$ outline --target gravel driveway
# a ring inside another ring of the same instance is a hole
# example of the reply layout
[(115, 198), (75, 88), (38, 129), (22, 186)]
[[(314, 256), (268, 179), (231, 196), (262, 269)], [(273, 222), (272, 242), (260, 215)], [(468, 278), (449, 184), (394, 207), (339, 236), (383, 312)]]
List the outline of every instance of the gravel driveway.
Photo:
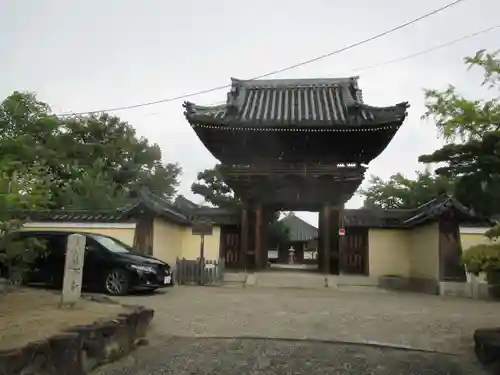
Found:
[(360, 345), (326, 344), (303, 341), (299, 342), (276, 340), (235, 339), (179, 338), (169, 337), (152, 347), (140, 348), (130, 356), (121, 361), (99, 369), (92, 375), (161, 375), (172, 374), (179, 375), (206, 374), (229, 375), (376, 375), (479, 375), (485, 374), (476, 364), (465, 361), (462, 357), (457, 356), (378, 348)]
[(151, 341), (169, 335), (189, 337), (251, 337), (337, 340), (353, 342), (374, 342), (465, 355), (472, 354), (472, 333), (478, 327), (500, 326), (500, 303), (406, 293), (396, 293), (379, 291), (341, 290), (321, 290), (256, 288), (177, 287), (152, 295), (121, 297), (120, 302), (145, 305), (155, 309), (154, 325), (151, 332)]
[[(478, 327), (500, 326), (500, 303), (403, 293), (394, 293), (375, 290), (353, 289), (322, 290), (255, 288), (177, 287), (151, 295), (138, 295), (119, 298), (121, 303), (145, 305), (156, 309), (148, 346), (139, 348), (127, 358), (96, 370), (93, 375), (227, 374), (256, 375), (279, 374), (395, 375), (486, 374), (475, 360), (472, 349), (472, 333)], [(420, 351), (395, 349), (391, 345), (423, 349)], [(359, 345), (368, 342), (385, 343), (389, 346)]]

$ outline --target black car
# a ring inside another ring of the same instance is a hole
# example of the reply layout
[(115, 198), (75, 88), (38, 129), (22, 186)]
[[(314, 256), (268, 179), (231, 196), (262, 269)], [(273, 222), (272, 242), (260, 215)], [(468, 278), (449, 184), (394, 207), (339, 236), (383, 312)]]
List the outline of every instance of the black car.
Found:
[(67, 239), (70, 234), (80, 234), (86, 237), (85, 257), (83, 270), (82, 283), (83, 288), (99, 289), (113, 295), (124, 295), (133, 290), (152, 290), (173, 285), (173, 277), (170, 266), (165, 262), (144, 254), (136, 252), (129, 246), (114, 238), (94, 233), (39, 230), (41, 231), (20, 231), (15, 234), (23, 239), (34, 238), (44, 244), (45, 250), (41, 252), (41, 256), (37, 257), (26, 277), (27, 282), (47, 283), (58, 287), (62, 286), (64, 271), (65, 256)]

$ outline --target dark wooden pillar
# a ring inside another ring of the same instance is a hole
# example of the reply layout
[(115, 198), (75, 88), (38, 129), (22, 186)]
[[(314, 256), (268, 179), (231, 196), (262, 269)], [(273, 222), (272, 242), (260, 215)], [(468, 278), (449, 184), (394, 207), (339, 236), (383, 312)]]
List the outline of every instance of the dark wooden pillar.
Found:
[(333, 274), (338, 274), (339, 272), (340, 257), (339, 248), (339, 238), (338, 234), (339, 226), (339, 207), (330, 207), (330, 220), (329, 225), (330, 247), (331, 259), (330, 272)]
[(328, 204), (324, 204), (321, 211), (322, 219), (322, 243), (322, 272), (329, 274), (331, 271), (331, 223), (331, 206)]
[(345, 245), (346, 247), (346, 238), (347, 232), (344, 236), (339, 235), (339, 229), (345, 229), (345, 218), (344, 203), (338, 207), (338, 227), (337, 231), (338, 245), (338, 273), (342, 274), (345, 268), (346, 258)]
[(321, 209), (318, 213), (318, 235), (316, 251), (317, 251), (317, 257), (316, 261), (317, 261), (318, 270), (322, 271), (323, 269), (323, 248), (324, 228), (324, 224), (323, 213)]
[(454, 209), (450, 209), (441, 216), (439, 220), (439, 277), (440, 281), (449, 281), (462, 282), (466, 281), (466, 275), (464, 266), (461, 263), (461, 256), (462, 252), (459, 225)]
[(264, 207), (263, 210), (263, 218), (262, 239), (263, 245), (262, 243), (263, 252), (262, 263), (264, 268), (267, 268), (268, 263), (269, 237), (269, 225), (273, 213), (268, 207)]
[(136, 251), (149, 255), (153, 255), (153, 242), (154, 220), (151, 216), (143, 214), (139, 218), (137, 222), (134, 234), (134, 238), (133, 247)]
[(255, 207), (255, 267), (257, 270), (262, 268), (263, 266), (264, 247), (265, 243), (264, 234), (264, 220), (262, 209), (262, 205), (258, 202)]
[(241, 215), (241, 228), (240, 243), (239, 266), (242, 270), (247, 268), (247, 263), (248, 241), (249, 227), (248, 212), (247, 208), (243, 207)]

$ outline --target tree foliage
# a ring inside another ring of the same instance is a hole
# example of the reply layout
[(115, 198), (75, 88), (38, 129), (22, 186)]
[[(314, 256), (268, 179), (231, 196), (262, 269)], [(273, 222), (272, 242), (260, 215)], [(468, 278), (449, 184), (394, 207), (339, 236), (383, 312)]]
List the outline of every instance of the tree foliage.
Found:
[[(458, 141), (466, 142), (479, 139), (489, 132), (500, 130), (500, 103), (497, 94), (490, 99), (469, 99), (458, 93), (455, 86), (451, 85), (443, 91), (432, 89), (425, 90), (426, 110), (424, 118), (433, 119), (439, 132), (447, 142)], [(484, 79), (481, 85), (487, 85), (490, 89), (498, 90), (500, 79), (500, 61), (498, 57), (498, 52), (488, 53), (484, 50), (479, 50), (474, 57), (467, 57), (463, 59), (469, 68), (477, 67), (483, 69)]]
[(240, 209), (242, 204), (240, 199), (236, 196), (231, 188), (224, 182), (223, 169), (222, 165), (218, 164), (210, 169), (206, 169), (203, 171), (198, 173), (197, 181), (192, 184), (191, 189), (194, 194), (201, 195), (206, 202), (216, 207), (231, 209)]
[[(0, 155), (0, 277), (8, 276), (12, 278), (21, 274), (25, 266), (33, 260), (38, 244), (34, 242), (26, 243), (13, 238), (12, 233), (23, 225), (23, 221), (15, 214), (20, 210), (29, 210), (45, 208), (50, 199), (49, 182), (46, 177), (46, 168), (42, 165), (25, 166), (20, 163), (6, 158)], [(0, 138), (0, 149), (4, 142)], [(13, 272), (16, 268), (20, 272)]]
[(491, 99), (468, 99), (458, 93), (455, 88), (451, 87), (444, 91), (432, 90), (426, 90), (427, 108), (426, 116), (434, 119), (438, 128), (448, 144), (431, 154), (420, 156), (419, 161), (426, 163), (440, 163), (444, 165), (436, 170), (437, 174), (456, 179), (456, 195), (459, 200), (480, 214), (489, 215), (500, 213), (500, 197), (498, 193), (500, 186), (500, 99), (498, 94), (500, 79), (500, 61), (495, 53), (491, 53), (481, 50), (475, 56), (464, 58), (470, 69), (476, 67), (482, 69), (484, 78), (481, 84), (487, 86), (493, 94)]
[(388, 180), (384, 180), (376, 176), (372, 176), (366, 189), (361, 189), (360, 194), (365, 198), (364, 205), (365, 208), (399, 209), (410, 208), (415, 208), (444, 193), (453, 194), (454, 186), (453, 179), (443, 176), (437, 176), (427, 171), (423, 172), (416, 171), (417, 175), (416, 179), (410, 179), (400, 173), (391, 176)]
[(126, 198), (132, 196), (143, 187), (167, 199), (171, 199), (175, 194), (181, 169), (177, 163), (162, 163), (160, 147), (156, 144), (151, 144), (144, 138), (138, 137), (132, 126), (117, 117), (104, 113), (71, 118), (58, 118), (52, 115), (50, 108), (47, 104), (37, 100), (35, 94), (15, 92), (0, 103), (0, 130), (4, 144), (2, 154), (27, 166), (44, 163), (51, 184), (50, 204), (52, 208), (113, 209)]
[(467, 267), (467, 271), (477, 276), (479, 273), (484, 272), (488, 273), (500, 269), (500, 244), (479, 244), (469, 248), (463, 253), (461, 261)]

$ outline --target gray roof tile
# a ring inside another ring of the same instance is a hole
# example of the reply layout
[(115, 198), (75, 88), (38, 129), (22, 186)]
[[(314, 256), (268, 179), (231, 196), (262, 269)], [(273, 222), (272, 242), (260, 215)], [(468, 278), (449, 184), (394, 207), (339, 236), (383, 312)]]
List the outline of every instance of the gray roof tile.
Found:
[[(251, 81), (240, 81), (232, 84), (237, 86), (240, 93), (234, 100), (238, 101), (241, 94), (243, 98), (238, 106), (238, 119), (244, 121), (274, 121), (295, 122), (310, 121), (347, 122), (349, 108), (357, 104), (363, 104), (359, 100), (354, 80), (350, 79), (344, 81), (334, 80), (329, 82), (324, 80), (314, 81), (299, 81), (292, 85), (288, 79), (282, 83)], [(366, 110), (360, 110), (359, 115), (365, 120), (374, 120), (373, 114)]]
[(318, 234), (318, 229), (310, 224), (306, 222), (292, 213), (291, 213), (279, 221), (289, 230), (290, 241), (308, 241), (317, 238)]
[(212, 119), (216, 121), (229, 121), (243, 123), (257, 123), (273, 125), (282, 124), (299, 125), (310, 124), (347, 125), (368, 124), (381, 120), (394, 121), (403, 120), (406, 115), (407, 103), (401, 103), (395, 106), (380, 108), (368, 106), (363, 103), (362, 93), (357, 84), (357, 76), (347, 78), (315, 79), (257, 80), (244, 80), (232, 79), (231, 91), (227, 95), (227, 104), (213, 107), (202, 107), (189, 102), (185, 102), (186, 116), (189, 120), (204, 119)]

